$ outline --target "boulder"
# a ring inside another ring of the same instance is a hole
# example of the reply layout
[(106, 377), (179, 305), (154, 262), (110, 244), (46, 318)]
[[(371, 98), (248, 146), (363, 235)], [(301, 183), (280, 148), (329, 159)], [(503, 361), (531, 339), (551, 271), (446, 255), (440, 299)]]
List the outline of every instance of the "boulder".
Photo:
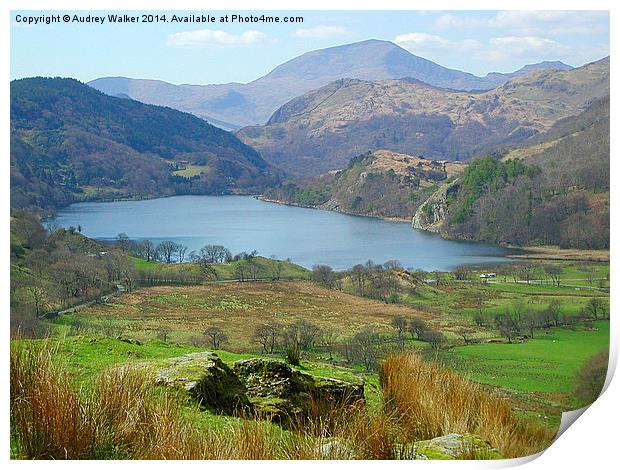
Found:
[(233, 364), (233, 369), (246, 388), (248, 397), (256, 412), (277, 421), (288, 421), (292, 419), (302, 419), (314, 414), (324, 413), (325, 408), (332, 408), (338, 406), (350, 406), (364, 401), (364, 394), (363, 383), (350, 383), (339, 380), (324, 378), (316, 378), (308, 374), (293, 369), (288, 365), (280, 361), (265, 359), (256, 358), (237, 361)]
[(473, 459), (478, 460), (503, 459), (501, 453), (488, 442), (481, 438), (467, 433), (463, 434), (453, 433), (424, 441), (420, 441), (402, 446), (395, 451), (394, 459), (405, 460), (438, 460)]
[(333, 438), (318, 444), (316, 448), (316, 452), (321, 459), (338, 460), (349, 460), (356, 459), (356, 455), (355, 452), (349, 444), (341, 439)]
[(155, 384), (169, 386), (188, 391), (192, 397), (202, 405), (217, 411), (229, 414), (237, 414), (251, 410), (251, 405), (246, 395), (246, 390), (243, 384), (230, 368), (213, 352), (196, 352), (158, 362), (155, 368)]

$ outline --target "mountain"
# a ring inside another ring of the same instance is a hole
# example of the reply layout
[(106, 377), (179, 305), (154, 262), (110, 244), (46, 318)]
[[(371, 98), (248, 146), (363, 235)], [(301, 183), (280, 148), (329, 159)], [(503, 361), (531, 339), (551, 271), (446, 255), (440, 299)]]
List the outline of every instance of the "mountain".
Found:
[(96, 200), (124, 197), (143, 197), (190, 193), (255, 192), (278, 180), (278, 173), (265, 162), (258, 153), (231, 134), (209, 124), (195, 116), (167, 108), (144, 104), (130, 99), (111, 97), (73, 79), (28, 78), (11, 82), (11, 206), (15, 208), (34, 208), (49, 210), (80, 200)]
[(452, 162), (428, 160), (416, 156), (401, 154), (384, 150), (379, 150), (353, 158), (345, 169), (327, 173), (305, 181), (287, 182), (276, 188), (270, 189), (265, 193), (265, 199), (284, 203), (361, 215), (367, 215), (386, 218), (411, 219), (421, 204), (443, 184), (453, 179), (463, 172), (467, 165), (460, 162)]
[(125, 78), (121, 77), (107, 77), (90, 81), (89, 85), (109, 95), (124, 94), (142, 102), (166, 106), (192, 113), (226, 129), (237, 129), (243, 126), (264, 124), (274, 111), (291, 99), (339, 79), (348, 78), (367, 80), (397, 79), (407, 77), (423, 81), (434, 86), (464, 90), (487, 90), (495, 87), (514, 77), (535, 69), (547, 67), (565, 69), (571, 67), (560, 62), (546, 62), (531, 65), (511, 74), (492, 73), (482, 77), (456, 70), (446, 68), (426, 59), (416, 56), (390, 41), (368, 40), (360, 42), (308, 52), (282, 64), (266, 75), (246, 84), (234, 83), (207, 85), (173, 85), (162, 81)]
[(584, 249), (609, 248), (610, 137), (609, 94), (593, 102), (579, 115), (560, 120), (547, 131), (530, 139), (518, 147), (512, 149), (500, 160), (488, 157), (475, 160), (449, 187), (450, 197), (446, 197), (447, 187), (442, 187), (418, 208), (413, 221), (414, 227), (439, 232), (450, 238), (472, 239), (504, 244), (519, 245), (541, 244)]
[(594, 100), (609, 93), (609, 58), (579, 68), (565, 71), (547, 69), (537, 70), (513, 79), (488, 92), (465, 92), (438, 88), (413, 79), (369, 81), (350, 79), (339, 80), (290, 101), (276, 111), (265, 126), (249, 126), (236, 133), (243, 141), (260, 151), (266, 160), (295, 176), (316, 175), (330, 170), (344, 168), (351, 158), (369, 151), (383, 149), (433, 159), (464, 160), (492, 146), (518, 143), (548, 129), (558, 120), (578, 113)]

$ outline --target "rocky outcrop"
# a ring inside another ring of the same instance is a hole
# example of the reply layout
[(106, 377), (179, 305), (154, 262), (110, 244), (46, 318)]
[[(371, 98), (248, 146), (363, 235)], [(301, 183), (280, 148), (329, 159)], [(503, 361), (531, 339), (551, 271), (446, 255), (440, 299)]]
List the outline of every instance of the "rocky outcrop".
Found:
[(420, 441), (402, 446), (395, 451), (393, 458), (399, 460), (456, 460), (454, 459), (481, 460), (499, 459), (503, 458), (500, 452), (488, 442), (481, 438), (467, 433), (463, 434), (453, 433), (428, 440)]
[(448, 202), (450, 197), (455, 195), (459, 187), (459, 180), (457, 179), (443, 185), (424, 202), (417, 210), (412, 220), (412, 228), (439, 233), (445, 220), (448, 209)]
[(302, 372), (294, 370), (288, 365), (280, 361), (255, 358), (238, 361), (233, 364), (233, 369), (247, 389), (247, 395), (256, 413), (277, 421), (288, 421), (292, 419), (302, 419), (315, 414), (320, 414), (327, 409), (342, 406), (353, 406), (364, 401), (364, 390), (363, 383), (353, 383), (327, 378), (318, 378)]
[(245, 386), (228, 366), (215, 354), (211, 352), (199, 352), (161, 361), (154, 367), (155, 379), (156, 384), (169, 386), (188, 391), (192, 397), (202, 405), (227, 414), (237, 414), (250, 411), (252, 406), (246, 394)]
[(315, 414), (320, 414), (335, 407), (346, 406), (354, 406), (364, 401), (364, 388), (362, 380), (354, 383), (328, 378), (316, 377), (293, 369), (282, 361), (257, 358), (234, 362), (232, 369), (227, 365), (213, 352), (199, 352), (147, 364), (147, 369), (153, 373), (155, 384), (173, 387), (187, 392), (202, 405), (218, 412), (234, 415), (243, 414), (252, 414), (282, 422), (304, 419)]

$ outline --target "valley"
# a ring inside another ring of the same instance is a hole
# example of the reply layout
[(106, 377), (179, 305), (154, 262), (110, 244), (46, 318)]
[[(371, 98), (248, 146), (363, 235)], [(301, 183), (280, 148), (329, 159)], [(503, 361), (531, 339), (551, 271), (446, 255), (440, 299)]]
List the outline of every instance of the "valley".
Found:
[[(411, 53), (413, 43), (440, 37), (421, 33), (396, 36), (403, 42), (370, 39), (346, 44), (344, 30), (323, 26), (314, 31), (305, 27), (276, 39), (260, 31), (176, 31), (158, 39), (168, 50), (219, 73), (219, 53), (254, 44), (256, 56), (300, 40), (325, 45), (287, 60), (252, 81), (177, 85), (161, 80), (106, 76), (85, 82), (72, 78), (20, 77), (10, 82), (10, 446), (12, 459), (283, 459), (476, 460), (519, 458), (540, 452), (553, 443), (563, 413), (596, 401), (607, 374), (611, 330), (610, 219), (610, 57), (583, 59), (575, 68), (559, 60), (526, 60), (527, 53), (495, 72), (475, 74), (447, 67)], [(341, 33), (337, 42), (307, 35)], [(253, 62), (238, 52), (248, 70)]]

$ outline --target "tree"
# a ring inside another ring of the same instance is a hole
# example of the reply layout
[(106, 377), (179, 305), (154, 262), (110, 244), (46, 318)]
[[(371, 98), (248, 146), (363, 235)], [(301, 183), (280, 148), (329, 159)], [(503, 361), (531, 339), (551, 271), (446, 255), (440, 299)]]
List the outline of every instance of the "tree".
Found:
[(220, 349), (220, 344), (228, 341), (228, 338), (222, 330), (222, 329), (216, 326), (208, 326), (202, 334), (208, 338), (211, 344), (214, 349)]
[(412, 335), (419, 340), (421, 340), (422, 336), (429, 328), (427, 324), (424, 320), (417, 318), (413, 318), (409, 324), (409, 330)]
[(183, 263), (185, 259), (185, 258), (188, 248), (187, 246), (181, 244), (177, 244), (177, 254), (179, 263)]
[(498, 314), (495, 318), (496, 325), (499, 332), (501, 336), (506, 337), (509, 343), (520, 334), (520, 329), (519, 325), (513, 316), (506, 310), (503, 314)]
[(199, 257), (203, 263), (207, 264), (211, 264), (229, 262), (232, 258), (232, 254), (228, 249), (221, 245), (206, 245), (202, 247), (199, 253)]
[(356, 289), (359, 295), (364, 296), (365, 294), (365, 288), (367, 276), (367, 269), (363, 265), (359, 264), (353, 267), (350, 272), (350, 275), (356, 286)]
[(254, 336), (255, 341), (261, 344), (265, 353), (273, 354), (277, 344), (277, 339), (279, 336), (282, 328), (280, 324), (276, 322), (269, 322), (259, 326), (255, 329)]
[(156, 254), (156, 248), (151, 240), (143, 240), (138, 246), (140, 256), (149, 261), (154, 261)]
[(396, 330), (398, 339), (402, 338), (403, 334), (407, 327), (407, 319), (402, 315), (394, 315), (391, 320), (391, 324), (395, 329)]
[(379, 352), (380, 336), (378, 333), (371, 329), (366, 328), (354, 335), (351, 342), (352, 350), (352, 359), (357, 362), (361, 362), (365, 367), (367, 371), (373, 370), (377, 367)]
[(441, 332), (433, 330), (426, 330), (422, 335), (421, 340), (429, 343), (430, 348), (436, 351), (440, 349), (445, 341), (445, 336)]
[(532, 309), (528, 309), (523, 316), (523, 324), (529, 333), (529, 338), (534, 338), (535, 329), (540, 326), (540, 318), (538, 314), (534, 311)]
[(605, 305), (603, 301), (598, 297), (592, 297), (585, 306), (584, 311), (587, 315), (595, 320), (599, 319), (599, 315), (604, 315), (605, 309)]
[(158, 332), (158, 339), (159, 339), (164, 342), (167, 342), (168, 340), (169, 335), (171, 331), (171, 328), (165, 325), (163, 325), (159, 327)]
[(471, 276), (471, 270), (468, 268), (464, 266), (460, 266), (453, 270), (452, 275), (454, 279), (458, 281), (462, 281), (469, 280)]
[(234, 276), (238, 281), (243, 282), (247, 279), (249, 278), (249, 274), (248, 263), (247, 261), (241, 260), (242, 261), (238, 261), (235, 267), (234, 272)]
[(157, 248), (157, 252), (161, 260), (168, 264), (172, 263), (173, 258), (178, 249), (178, 245), (174, 242), (169, 240), (167, 240), (160, 243)]
[(116, 244), (119, 248), (124, 254), (128, 249), (130, 240), (127, 234), (123, 233), (119, 233), (116, 238)]
[(34, 310), (36, 317), (39, 317), (49, 305), (49, 300), (47, 291), (43, 288), (34, 284), (29, 286), (25, 286), (21, 291), (22, 295), (21, 296), (26, 304), (31, 305)]
[(288, 347), (292, 345), (296, 346), (299, 350), (307, 350), (312, 348), (317, 340), (319, 339), (321, 331), (320, 327), (310, 322), (304, 320), (300, 320), (292, 324), (288, 325), (282, 334), (284, 345)]
[(312, 269), (311, 278), (313, 281), (325, 287), (330, 289), (334, 287), (335, 281), (337, 275), (330, 266), (324, 265), (315, 265)]
[(470, 329), (470, 328), (462, 327), (458, 329), (458, 335), (462, 337), (465, 344), (466, 345), (470, 344), (472, 340), (472, 336), (473, 330)]
[(554, 285), (558, 287), (560, 286), (562, 269), (561, 271), (560, 266), (554, 265), (548, 265), (544, 267), (544, 270), (547, 276), (551, 279), (552, 283), (552, 285)]
[(581, 406), (585, 406), (595, 401), (602, 391), (608, 371), (609, 365), (609, 350), (607, 349), (594, 356), (585, 363), (580, 370), (577, 377), (577, 385), (575, 393), (579, 400)]

